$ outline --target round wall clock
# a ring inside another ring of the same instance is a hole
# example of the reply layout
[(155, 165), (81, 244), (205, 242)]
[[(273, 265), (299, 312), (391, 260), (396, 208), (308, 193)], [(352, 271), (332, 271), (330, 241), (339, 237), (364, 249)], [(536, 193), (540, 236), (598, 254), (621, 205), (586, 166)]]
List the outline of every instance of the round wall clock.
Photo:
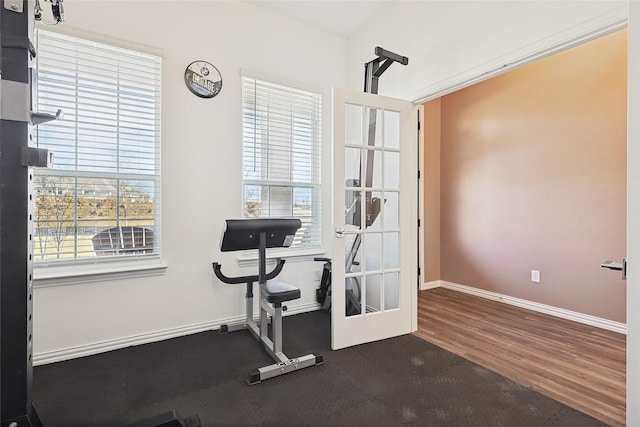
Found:
[(215, 66), (205, 61), (199, 60), (191, 63), (185, 70), (184, 79), (186, 85), (192, 93), (202, 98), (211, 98), (216, 96), (221, 91), (222, 85), (222, 79), (221, 75)]

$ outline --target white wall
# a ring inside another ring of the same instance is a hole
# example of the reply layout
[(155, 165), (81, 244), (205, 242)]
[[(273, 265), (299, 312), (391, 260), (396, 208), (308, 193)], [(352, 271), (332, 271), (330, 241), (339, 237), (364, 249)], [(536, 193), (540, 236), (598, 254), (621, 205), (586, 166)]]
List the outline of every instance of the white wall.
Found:
[(409, 58), (409, 65), (394, 64), (380, 77), (379, 94), (415, 101), (442, 88), (487, 71), (494, 70), (531, 52), (547, 47), (549, 41), (564, 37), (570, 38), (580, 34), (586, 22), (597, 27), (625, 16), (627, 1), (399, 1), (393, 2), (349, 40), (348, 61), (349, 72), (348, 79), (350, 87), (362, 88), (364, 76), (363, 64), (375, 58), (374, 48), (378, 46)]
[[(89, 1), (69, 0), (64, 2), (66, 23), (56, 29), (63, 31), (88, 31), (103, 39), (113, 38), (163, 51), (162, 134), (162, 255), (169, 267), (164, 275), (50, 287), (36, 287), (34, 294), (34, 362), (39, 363), (105, 350), (128, 343), (193, 331), (243, 314), (244, 286), (221, 284), (212, 274), (211, 261), (221, 261), (227, 275), (251, 274), (252, 268), (240, 269), (234, 253), (220, 254), (218, 245), (224, 219), (240, 217), (241, 209), (241, 68), (315, 86), (323, 91), (325, 111), (323, 127), (325, 200), (330, 200), (330, 108), (331, 86), (346, 86), (346, 40), (297, 24), (241, 2), (206, 1)], [(194, 60), (205, 60), (214, 64), (223, 76), (222, 92), (212, 100), (193, 96), (183, 83), (184, 68)], [(287, 263), (281, 279), (301, 285), (302, 298), (289, 304), (290, 309), (311, 306), (315, 301), (314, 271), (322, 266), (308, 260)], [(330, 205), (324, 204), (326, 232), (330, 223)]]

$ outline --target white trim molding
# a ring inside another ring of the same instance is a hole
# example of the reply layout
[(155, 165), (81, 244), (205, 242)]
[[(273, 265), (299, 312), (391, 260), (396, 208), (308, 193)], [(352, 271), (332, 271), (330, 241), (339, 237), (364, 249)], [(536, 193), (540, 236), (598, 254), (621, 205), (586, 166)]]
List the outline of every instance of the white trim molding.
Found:
[(439, 280), (434, 280), (436, 281), (425, 282), (420, 286), (420, 290), (426, 290), (435, 288), (439, 287), (443, 287), (446, 282)]
[[(33, 359), (33, 365), (36, 366), (78, 358), (120, 349), (179, 337), (212, 330), (218, 330), (221, 325), (235, 323), (244, 321), (244, 316), (238, 316), (195, 324), (173, 328), (109, 340), (73, 347), (39, 353), (35, 353)], [(309, 303), (293, 306), (288, 306), (288, 310), (283, 312), (283, 316), (287, 316), (306, 312), (319, 310), (321, 306), (317, 303)], [(258, 319), (259, 313), (254, 312), (254, 319)]]
[(34, 288), (41, 288), (53, 286), (59, 286), (98, 282), (160, 275), (164, 274), (169, 266), (158, 256), (147, 256), (137, 257), (133, 256), (106, 262), (77, 262), (58, 265), (54, 263), (50, 265), (44, 264), (36, 265), (33, 270), (33, 279)]
[(496, 301), (561, 318), (619, 333), (627, 335), (627, 325), (622, 323), (560, 308), (535, 302), (468, 286), (441, 280), (424, 283), (419, 289), (423, 290), (441, 287)]
[(628, 4), (621, 4), (620, 6), (604, 14), (534, 43), (468, 70), (464, 72), (441, 81), (410, 94), (406, 98), (415, 103), (422, 103), (448, 94), (504, 73), (535, 61), (544, 58), (621, 29), (627, 27), (628, 21)]
[[(267, 262), (267, 266), (275, 266), (277, 258), (286, 260), (288, 262), (302, 262), (313, 261), (313, 258), (318, 257), (327, 257), (327, 252), (318, 247), (319, 248), (306, 248), (302, 249), (298, 248), (291, 249), (287, 248), (280, 249), (280, 248), (269, 249), (266, 255)], [(240, 267), (253, 267), (258, 265), (258, 250), (248, 250), (246, 251), (241, 251), (237, 257), (237, 262)]]

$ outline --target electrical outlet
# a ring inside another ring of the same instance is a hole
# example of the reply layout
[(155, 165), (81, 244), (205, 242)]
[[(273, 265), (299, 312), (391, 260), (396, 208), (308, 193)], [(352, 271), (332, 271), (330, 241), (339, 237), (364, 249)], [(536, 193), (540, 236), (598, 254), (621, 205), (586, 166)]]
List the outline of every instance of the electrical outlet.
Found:
[(531, 281), (535, 283), (540, 283), (540, 271), (538, 270), (531, 270)]

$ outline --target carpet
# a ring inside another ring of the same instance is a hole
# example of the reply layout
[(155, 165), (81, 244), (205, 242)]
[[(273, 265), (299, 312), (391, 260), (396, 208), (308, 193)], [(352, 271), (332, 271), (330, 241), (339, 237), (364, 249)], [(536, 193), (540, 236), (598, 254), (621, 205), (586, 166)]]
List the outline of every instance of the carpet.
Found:
[(184, 416), (198, 415), (204, 426), (514, 426), (604, 426), (601, 422), (539, 393), (412, 335), (408, 335), (334, 351), (330, 350), (330, 317), (320, 311), (285, 317), (283, 350), (290, 358), (310, 353), (323, 355), (325, 363), (271, 379), (252, 386), (246, 384), (247, 373), (250, 369), (272, 364), (272, 360), (247, 330), (223, 335), (210, 331), (34, 368), (33, 400), (46, 427), (118, 427), (175, 409)]

